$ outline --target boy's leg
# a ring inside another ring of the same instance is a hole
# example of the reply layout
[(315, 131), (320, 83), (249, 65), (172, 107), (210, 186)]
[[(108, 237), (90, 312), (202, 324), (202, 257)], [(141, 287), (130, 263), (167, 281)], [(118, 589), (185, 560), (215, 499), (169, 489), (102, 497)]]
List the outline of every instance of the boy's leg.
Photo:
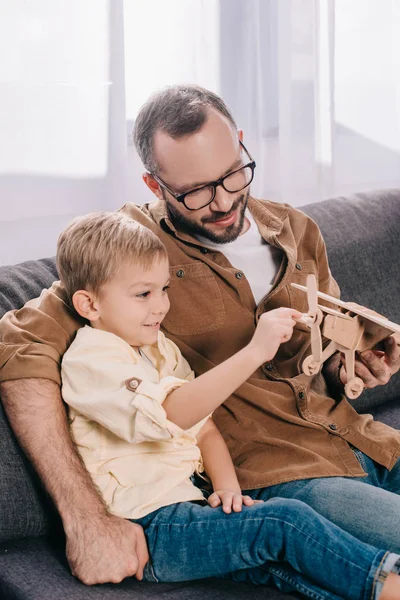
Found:
[[(179, 581), (213, 577), (225, 577), (230, 573), (233, 578), (238, 578), (246, 569), (249, 580), (259, 583), (274, 583), (283, 590), (289, 587), (315, 598), (348, 598), (352, 600), (372, 597), (374, 581), (386, 556), (384, 551), (365, 544), (338, 528), (301, 502), (276, 498), (266, 502), (243, 508), (242, 512), (225, 515), (222, 510), (190, 503), (182, 503), (161, 509), (137, 521), (144, 527), (155, 578), (160, 581)], [(282, 577), (273, 570), (278, 566), (282, 574), (289, 565), (290, 577)]]
[(317, 512), (362, 541), (380, 548), (386, 548), (393, 552), (400, 553), (400, 465), (399, 460), (391, 472), (380, 466), (357, 450), (354, 451), (367, 475), (365, 478), (347, 478), (341, 477), (319, 478), (289, 482), (262, 489), (252, 490), (244, 492), (257, 499), (267, 500), (274, 497), (291, 498), (303, 501)]
[[(291, 567), (287, 565), (269, 563), (263, 567), (257, 567), (251, 570), (236, 572), (229, 577), (229, 578), (239, 582), (253, 582), (258, 584), (262, 583), (268, 568), (268, 576), (273, 578), (275, 585), (283, 592), (289, 593), (295, 591), (299, 592), (316, 600), (329, 598), (330, 600), (343, 598), (331, 592), (321, 592), (321, 588), (317, 585), (313, 586), (307, 578), (303, 577)], [(387, 595), (388, 593), (387, 584), (386, 580), (389, 574), (400, 576), (400, 564), (399, 555), (390, 553), (385, 556), (382, 562), (382, 567), (379, 572), (374, 583), (372, 596), (367, 596), (368, 600), (375, 600), (380, 599), (384, 588)], [(392, 593), (397, 600), (400, 596), (399, 592), (400, 580), (392, 581), (390, 585)]]

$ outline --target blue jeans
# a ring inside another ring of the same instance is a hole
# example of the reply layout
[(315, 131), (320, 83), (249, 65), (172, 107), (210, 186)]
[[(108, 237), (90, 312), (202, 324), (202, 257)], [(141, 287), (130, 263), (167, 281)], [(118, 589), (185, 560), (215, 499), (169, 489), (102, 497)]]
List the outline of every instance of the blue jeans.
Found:
[(350, 600), (378, 598), (381, 584), (399, 557), (361, 542), (325, 519), (305, 504), (296, 500), (276, 498), (250, 507), (244, 507), (240, 513), (225, 514), (221, 509), (190, 502), (179, 503), (159, 509), (140, 519), (134, 521), (144, 528), (151, 560), (146, 566), (144, 579), (148, 581), (174, 582), (212, 577), (229, 578), (234, 580), (273, 585), (285, 592), (297, 591), (315, 600), (321, 600), (345, 598)]
[(354, 478), (337, 477), (310, 479), (288, 482), (266, 488), (246, 491), (252, 498), (267, 500), (274, 497), (289, 498), (300, 500), (312, 507), (317, 512), (362, 541), (379, 548), (386, 548), (393, 552), (400, 553), (400, 459), (390, 472), (356, 449), (352, 449), (368, 477)]

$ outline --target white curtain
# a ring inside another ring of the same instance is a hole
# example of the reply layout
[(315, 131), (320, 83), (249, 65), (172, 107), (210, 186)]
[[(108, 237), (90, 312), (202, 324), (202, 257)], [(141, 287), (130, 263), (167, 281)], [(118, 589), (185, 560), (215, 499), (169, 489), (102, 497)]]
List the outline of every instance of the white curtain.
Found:
[(0, 171), (0, 264), (55, 254), (56, 237), (72, 216), (93, 210), (117, 208), (128, 199), (140, 203), (152, 198), (140, 177), (142, 169), (129, 135), (139, 107), (152, 91), (167, 84), (194, 81), (224, 96), (245, 136), (245, 142), (258, 164), (253, 190), (255, 195), (300, 205), (326, 197), (375, 188), (400, 187), (400, 1), (394, 0), (157, 0), (0, 0)]
[(125, 198), (126, 132), (123, 49), (123, 0), (36, 0), (30, 3), (23, 0), (0, 0), (0, 163), (0, 265), (55, 255), (57, 235), (75, 215), (102, 209), (114, 209), (122, 204)]
[[(257, 161), (257, 170), (252, 192), (260, 196), (299, 205), (351, 192), (379, 188), (400, 187), (400, 2), (394, 0), (253, 0), (125, 0), (125, 23), (127, 106), (129, 119), (134, 119), (137, 109), (151, 91), (168, 83), (195, 82), (210, 88), (222, 95), (231, 108), (239, 126), (244, 129), (246, 145)], [(140, 166), (131, 147), (130, 192), (135, 201), (147, 200), (149, 196), (139, 181)], [(129, 35), (136, 50), (129, 46)]]

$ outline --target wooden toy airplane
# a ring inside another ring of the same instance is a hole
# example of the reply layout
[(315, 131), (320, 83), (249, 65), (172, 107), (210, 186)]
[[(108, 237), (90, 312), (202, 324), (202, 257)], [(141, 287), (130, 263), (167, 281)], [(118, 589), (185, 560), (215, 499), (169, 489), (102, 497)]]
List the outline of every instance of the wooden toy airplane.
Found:
[[(373, 348), (384, 339), (394, 333), (400, 334), (400, 325), (390, 321), (385, 317), (365, 307), (352, 303), (344, 302), (317, 290), (316, 279), (312, 274), (307, 276), (307, 287), (292, 283), (292, 286), (307, 293), (308, 305), (308, 313), (303, 314), (299, 321), (304, 323), (311, 328), (311, 348), (312, 354), (303, 361), (302, 369), (305, 374), (312, 375), (318, 373), (324, 361), (337, 351), (343, 352), (345, 356), (348, 381), (345, 386), (345, 393), (348, 398), (353, 399), (359, 397), (365, 387), (361, 378), (355, 376), (355, 351), (362, 352)], [(346, 312), (341, 312), (318, 304), (318, 297), (342, 308)], [(323, 350), (320, 324), (322, 323), (322, 335), (332, 342)], [(323, 312), (327, 313), (324, 318)]]

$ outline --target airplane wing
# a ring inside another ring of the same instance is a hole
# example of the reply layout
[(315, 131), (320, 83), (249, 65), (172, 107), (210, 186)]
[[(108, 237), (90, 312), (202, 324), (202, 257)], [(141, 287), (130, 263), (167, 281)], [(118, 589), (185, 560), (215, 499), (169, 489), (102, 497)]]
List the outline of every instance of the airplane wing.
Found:
[[(374, 314), (370, 314), (369, 309), (364, 307), (356, 307), (351, 303), (347, 303), (343, 301), (324, 293), (317, 291), (317, 296), (322, 299), (326, 300), (341, 307), (370, 321), (387, 329), (400, 334), (400, 325), (390, 321), (384, 317), (379, 316)], [(307, 287), (298, 284), (291, 283), (292, 286), (307, 293)]]

